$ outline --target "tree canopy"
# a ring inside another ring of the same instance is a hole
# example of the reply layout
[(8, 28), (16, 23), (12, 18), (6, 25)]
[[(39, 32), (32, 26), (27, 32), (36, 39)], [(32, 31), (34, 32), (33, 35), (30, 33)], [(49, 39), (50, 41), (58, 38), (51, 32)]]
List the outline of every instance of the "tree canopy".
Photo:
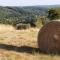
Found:
[(48, 16), (47, 16), (50, 20), (59, 19), (59, 15), (58, 11), (55, 10), (57, 9), (52, 9), (52, 8), (48, 10)]

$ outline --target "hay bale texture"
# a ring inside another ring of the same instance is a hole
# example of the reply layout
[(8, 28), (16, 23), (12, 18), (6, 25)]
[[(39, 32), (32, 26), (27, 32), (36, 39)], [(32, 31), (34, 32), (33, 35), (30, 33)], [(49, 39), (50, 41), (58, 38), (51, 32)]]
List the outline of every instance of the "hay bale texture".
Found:
[(40, 30), (38, 34), (38, 45), (40, 50), (44, 52), (52, 52), (57, 53), (55, 52), (60, 52), (60, 22), (58, 21), (54, 21), (50, 22), (43, 26)]

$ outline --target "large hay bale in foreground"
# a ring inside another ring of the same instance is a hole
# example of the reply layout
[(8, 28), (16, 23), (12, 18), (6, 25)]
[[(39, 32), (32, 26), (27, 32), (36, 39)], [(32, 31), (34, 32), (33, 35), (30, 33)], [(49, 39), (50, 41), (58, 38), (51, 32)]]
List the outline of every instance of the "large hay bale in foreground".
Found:
[(58, 21), (53, 21), (48, 23), (42, 27), (38, 34), (38, 45), (41, 51), (46, 52), (52, 52), (57, 53), (55, 52), (60, 52), (60, 22)]

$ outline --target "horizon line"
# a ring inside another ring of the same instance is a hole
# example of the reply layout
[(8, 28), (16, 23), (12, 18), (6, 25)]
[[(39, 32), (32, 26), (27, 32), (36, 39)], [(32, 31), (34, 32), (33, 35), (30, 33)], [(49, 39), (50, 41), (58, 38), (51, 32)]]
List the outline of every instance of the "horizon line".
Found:
[(13, 6), (11, 7), (18, 6), (22, 7), (27, 6), (49, 6), (56, 5), (56, 6), (60, 5), (60, 4), (48, 4), (50, 5), (46, 4), (48, 5), (0, 5), (1, 6), (5, 7), (6, 6)]

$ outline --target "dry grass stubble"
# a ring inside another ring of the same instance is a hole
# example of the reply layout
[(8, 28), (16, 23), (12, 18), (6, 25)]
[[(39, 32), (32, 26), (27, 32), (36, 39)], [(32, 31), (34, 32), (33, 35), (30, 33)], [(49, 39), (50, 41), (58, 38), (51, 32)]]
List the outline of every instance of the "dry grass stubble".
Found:
[[(0, 60), (60, 60), (60, 56), (56, 55), (52, 56), (48, 54), (44, 54), (36, 52), (33, 51), (34, 47), (36, 50), (37, 46), (37, 37), (39, 29), (35, 28), (36, 29), (32, 28), (25, 30), (15, 30), (12, 26), (6, 25), (0, 25)], [(32, 54), (33, 53), (35, 54)]]

